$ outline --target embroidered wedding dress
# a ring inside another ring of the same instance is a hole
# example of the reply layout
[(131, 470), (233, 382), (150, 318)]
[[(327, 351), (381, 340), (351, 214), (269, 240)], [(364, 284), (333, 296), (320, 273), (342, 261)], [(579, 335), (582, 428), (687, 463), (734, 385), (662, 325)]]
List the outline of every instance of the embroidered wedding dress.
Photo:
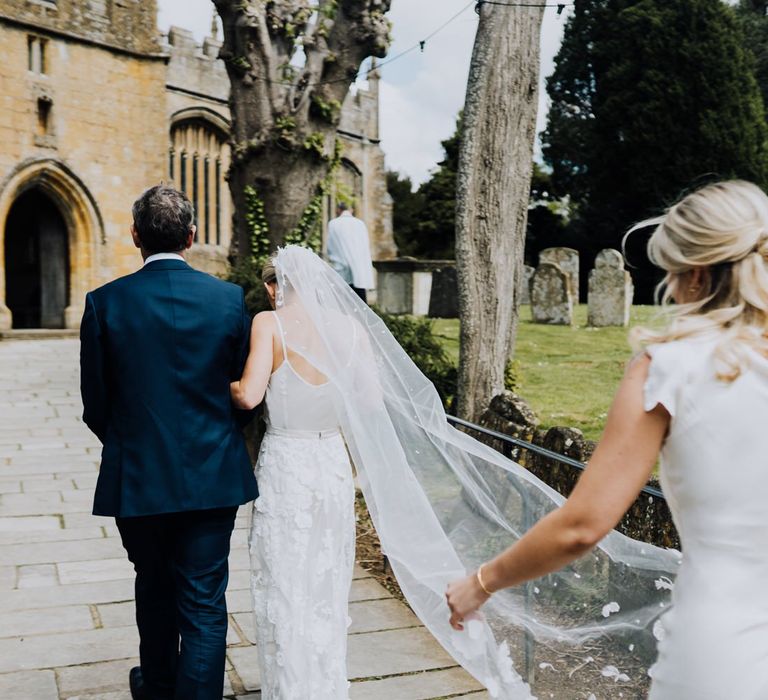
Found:
[(253, 601), (263, 700), (346, 700), (349, 691), (346, 670), (346, 641), (349, 622), (348, 601), (354, 563), (355, 541), (354, 490), (350, 461), (340, 431), (330, 383), (313, 384), (302, 376), (291, 361), (282, 324), (296, 323), (295, 308), (287, 307), (273, 313), (282, 338), (283, 362), (270, 378), (265, 400), (268, 427), (255, 468), (261, 496), (254, 502), (250, 541)]

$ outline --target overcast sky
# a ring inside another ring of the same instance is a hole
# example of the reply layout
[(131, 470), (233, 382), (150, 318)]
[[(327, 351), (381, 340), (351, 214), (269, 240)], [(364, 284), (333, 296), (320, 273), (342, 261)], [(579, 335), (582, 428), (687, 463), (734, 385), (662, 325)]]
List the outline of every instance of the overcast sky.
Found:
[[(411, 176), (415, 183), (423, 182), (442, 156), (440, 142), (453, 132), (456, 116), (463, 104), (468, 69), (477, 20), (472, 6), (427, 43), (423, 53), (416, 51), (382, 68), (382, 97), (381, 102), (382, 138), (389, 168)], [(390, 50), (391, 57), (416, 44), (469, 4), (468, 0), (393, 0), (390, 16), (393, 23), (394, 43)], [(199, 42), (209, 34), (214, 6), (209, 0), (158, 0), (159, 8), (158, 25), (163, 32), (173, 25), (192, 30)], [(562, 37), (562, 30), (568, 10), (559, 17), (553, 7), (545, 10), (542, 35), (542, 80), (539, 115), (539, 129), (543, 128), (546, 105), (543, 80), (553, 69), (553, 60)], [(529, 11), (522, 8), (494, 7), (494, 11)]]

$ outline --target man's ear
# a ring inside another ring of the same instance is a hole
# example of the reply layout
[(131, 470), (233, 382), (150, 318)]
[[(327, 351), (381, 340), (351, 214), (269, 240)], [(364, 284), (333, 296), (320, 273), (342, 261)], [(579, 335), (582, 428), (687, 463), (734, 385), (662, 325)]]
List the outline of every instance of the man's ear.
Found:
[(135, 227), (132, 223), (130, 230), (135, 247), (141, 249), (142, 245)]
[(194, 238), (196, 231), (196, 227), (194, 224), (190, 229), (185, 246), (185, 249), (189, 249), (192, 245), (194, 240)]

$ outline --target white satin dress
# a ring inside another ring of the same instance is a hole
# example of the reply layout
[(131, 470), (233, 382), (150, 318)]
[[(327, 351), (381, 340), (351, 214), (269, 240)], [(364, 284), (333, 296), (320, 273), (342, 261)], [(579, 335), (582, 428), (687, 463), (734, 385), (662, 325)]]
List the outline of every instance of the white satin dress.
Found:
[(355, 544), (354, 484), (350, 462), (339, 427), (331, 384), (312, 385), (291, 366), (279, 315), (274, 313), (283, 341), (283, 362), (270, 378), (265, 399), (268, 426), (255, 469), (261, 495), (254, 503), (249, 543), (252, 570), (251, 583), (260, 671), (262, 700), (346, 700), (349, 695), (346, 665), (349, 593), (353, 574)]
[(702, 339), (677, 341), (650, 347), (651, 363), (645, 391), (646, 411), (661, 403), (672, 415), (671, 426), (662, 450), (661, 481), (681, 538), (683, 560), (673, 589), (671, 610), (661, 618), (658, 660), (649, 673), (652, 679), (650, 700), (764, 700), (768, 699), (768, 413), (768, 359), (749, 350), (749, 364), (732, 384), (717, 380), (713, 356), (717, 336)]

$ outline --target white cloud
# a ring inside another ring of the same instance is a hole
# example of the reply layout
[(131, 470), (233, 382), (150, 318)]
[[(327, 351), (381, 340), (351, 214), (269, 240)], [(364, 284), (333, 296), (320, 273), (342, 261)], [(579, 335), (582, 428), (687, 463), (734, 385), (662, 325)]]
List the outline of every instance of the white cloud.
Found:
[[(382, 99), (381, 110), (382, 140), (389, 167), (411, 176), (415, 183), (423, 181), (442, 157), (440, 142), (453, 133), (456, 116), (463, 105), (466, 83), (477, 19), (472, 7), (468, 7), (465, 12), (426, 44), (424, 52), (414, 51), (382, 68)], [(389, 54), (390, 58), (418, 43), (453, 15), (468, 5), (468, 0), (393, 0), (389, 16), (393, 23), (394, 42)], [(214, 4), (208, 0), (159, 0), (158, 25), (165, 32), (171, 24), (191, 30), (199, 41), (209, 34)], [(538, 129), (544, 128), (546, 103), (543, 78), (553, 70), (553, 59), (561, 40), (565, 15), (558, 17), (553, 7), (545, 11), (542, 32), (542, 75)], [(497, 6), (494, 11), (527, 11), (523, 8), (505, 8)]]

